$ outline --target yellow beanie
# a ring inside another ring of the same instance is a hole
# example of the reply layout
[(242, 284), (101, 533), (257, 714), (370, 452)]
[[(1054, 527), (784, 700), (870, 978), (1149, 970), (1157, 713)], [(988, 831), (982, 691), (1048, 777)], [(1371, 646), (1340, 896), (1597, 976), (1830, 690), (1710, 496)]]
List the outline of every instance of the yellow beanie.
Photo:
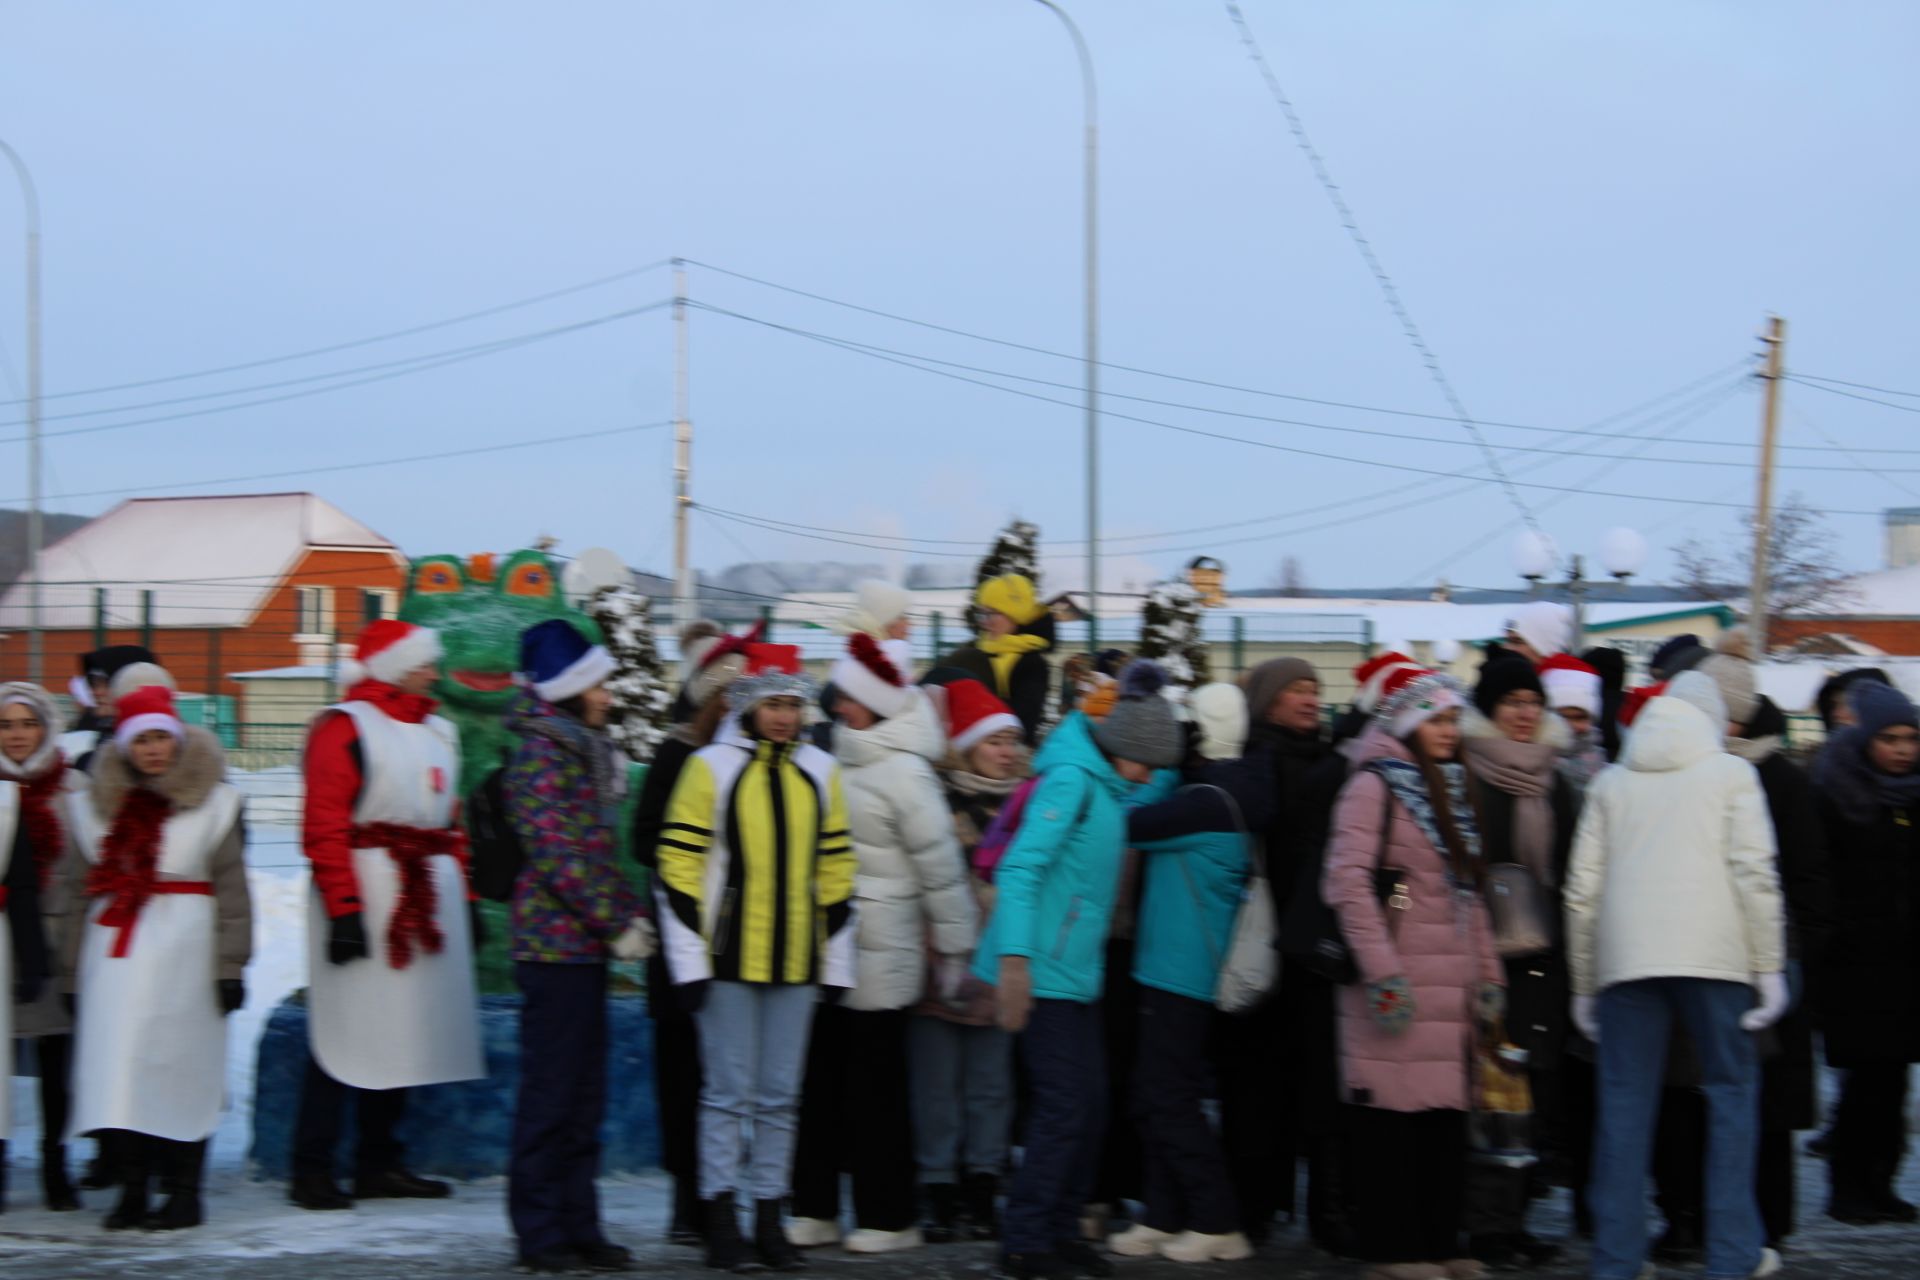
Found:
[(977, 588), (974, 600), (978, 606), (1004, 614), (1013, 619), (1018, 626), (1026, 627), (1039, 619), (1047, 612), (1045, 605), (1038, 600), (1033, 582), (1023, 575), (1010, 573), (986, 581)]

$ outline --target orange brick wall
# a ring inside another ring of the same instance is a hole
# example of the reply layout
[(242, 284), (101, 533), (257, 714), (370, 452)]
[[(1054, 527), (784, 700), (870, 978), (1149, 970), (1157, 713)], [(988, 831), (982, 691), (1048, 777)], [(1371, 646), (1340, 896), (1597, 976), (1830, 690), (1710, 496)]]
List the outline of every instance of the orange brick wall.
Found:
[[(297, 619), (297, 586), (318, 584), (334, 588), (334, 630), (349, 641), (361, 626), (361, 590), (389, 589), (400, 595), (405, 583), (405, 568), (386, 553), (358, 551), (311, 551), (267, 598), (250, 625), (234, 628), (155, 627), (150, 645), (184, 692), (238, 695), (241, 686), (226, 677), (235, 672), (295, 665), (302, 655), (293, 640)], [(45, 685), (59, 693), (78, 670), (79, 656), (97, 647), (94, 631), (86, 630), (50, 630), (43, 633)], [(29, 639), (25, 632), (0, 636), (0, 679), (27, 679), (29, 669)], [(138, 612), (139, 588), (115, 585), (111, 599), (112, 614), (117, 620)], [(107, 644), (141, 644), (140, 627), (113, 626), (106, 634)], [(155, 586), (156, 600), (167, 588)]]
[(1788, 647), (1803, 639), (1826, 634), (1847, 635), (1894, 655), (1920, 655), (1920, 619), (1831, 617), (1827, 618), (1780, 618), (1769, 622), (1769, 647), (1775, 649)]

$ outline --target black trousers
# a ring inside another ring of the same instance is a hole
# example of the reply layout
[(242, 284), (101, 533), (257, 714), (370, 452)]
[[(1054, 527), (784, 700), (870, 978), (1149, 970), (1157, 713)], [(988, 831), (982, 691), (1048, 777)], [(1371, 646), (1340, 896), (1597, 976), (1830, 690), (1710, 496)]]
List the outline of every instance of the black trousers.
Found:
[(1003, 1222), (1002, 1243), (1009, 1254), (1046, 1253), (1061, 1242), (1077, 1239), (1079, 1215), (1093, 1189), (1109, 1103), (1101, 1007), (1066, 1000), (1035, 999), (1028, 1025), (1020, 1038), (1028, 1073), (1031, 1095), (1021, 1163), (1010, 1184)]
[[(1275, 1212), (1291, 1206), (1298, 1136), (1289, 1118), (1293, 1099), (1288, 1092), (1300, 1082), (1286, 1074), (1286, 1030), (1282, 1007), (1276, 1000), (1246, 1015), (1214, 1014), (1212, 1026), (1224, 1155), (1238, 1217), (1237, 1228), (1258, 1237), (1268, 1231)], [(1325, 1103), (1332, 1108), (1337, 1100), (1330, 1090)]]
[(816, 1008), (802, 1093), (794, 1163), (793, 1213), (800, 1218), (839, 1219), (841, 1173), (852, 1176), (855, 1226), (879, 1231), (901, 1231), (915, 1224), (917, 1212), (907, 1053), (908, 1011), (859, 1012), (824, 1003)]
[(74, 1038), (70, 1035), (37, 1037), (33, 1040), (39, 1077), (38, 1094), (42, 1119), (41, 1144), (43, 1151), (58, 1147), (63, 1143), (71, 1106), (71, 1075)]
[(1380, 1263), (1452, 1260), (1459, 1257), (1467, 1151), (1465, 1112), (1450, 1111), (1399, 1113), (1371, 1107), (1349, 1106), (1350, 1161), (1348, 1171), (1357, 1221), (1354, 1255)]
[(601, 1148), (599, 1133), (605, 1110), (608, 1048), (606, 965), (515, 962), (515, 978), (523, 996), (520, 1029), (521, 1073), (514, 1118), (507, 1209), (523, 1257), (602, 1243), (596, 1186)]
[(698, 1119), (701, 1076), (697, 1023), (676, 1000), (663, 956), (657, 954), (648, 960), (647, 975), (649, 1007), (654, 1029), (654, 1082), (662, 1140), (662, 1167), (672, 1177), (698, 1184)]
[(1222, 1147), (1202, 1108), (1213, 1089), (1208, 1047), (1214, 1012), (1210, 1003), (1142, 986), (1139, 1011), (1139, 1055), (1134, 1068), (1132, 1110), (1142, 1140), (1144, 1221), (1147, 1226), (1170, 1233), (1186, 1230), (1215, 1235), (1241, 1230), (1240, 1218)]
[[(1664, 1090), (1655, 1140), (1653, 1168), (1656, 1204), (1669, 1224), (1684, 1220), (1698, 1226), (1704, 1222), (1704, 1156), (1709, 1136), (1705, 1096), (1698, 1089), (1675, 1087)], [(1769, 1243), (1778, 1244), (1794, 1232), (1797, 1185), (1792, 1131), (1763, 1127), (1759, 1129), (1755, 1177), (1756, 1196)]]
[(407, 1090), (362, 1090), (343, 1084), (327, 1074), (310, 1052), (297, 1118), (292, 1160), (294, 1176), (333, 1176), (335, 1156), (343, 1130), (345, 1109), (350, 1097), (356, 1113), (357, 1141), (354, 1165), (356, 1177), (372, 1175), (401, 1167), (403, 1150), (395, 1131), (405, 1111)]
[(1835, 1196), (1871, 1196), (1889, 1193), (1906, 1149), (1905, 1110), (1909, 1086), (1909, 1065), (1905, 1063), (1877, 1063), (1849, 1068), (1845, 1076), (1833, 1117), (1830, 1141), (1830, 1172)]
[(208, 1140), (179, 1141), (130, 1130), (106, 1130), (99, 1133), (117, 1166), (116, 1178), (123, 1185), (145, 1184), (157, 1178), (161, 1192), (170, 1196), (199, 1193), (202, 1187)]
[(1107, 1090), (1107, 1107), (1095, 1180), (1089, 1194), (1089, 1201), (1119, 1207), (1122, 1201), (1137, 1200), (1141, 1197), (1143, 1152), (1140, 1136), (1130, 1117), (1133, 1072), (1138, 1053), (1139, 986), (1132, 978), (1135, 942), (1130, 939), (1111, 938), (1107, 941), (1101, 1007)]

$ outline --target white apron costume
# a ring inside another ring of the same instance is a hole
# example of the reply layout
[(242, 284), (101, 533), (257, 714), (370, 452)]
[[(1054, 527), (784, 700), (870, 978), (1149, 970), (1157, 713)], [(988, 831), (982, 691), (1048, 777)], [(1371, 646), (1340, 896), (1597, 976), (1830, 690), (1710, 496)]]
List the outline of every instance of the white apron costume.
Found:
[[(0, 887), (0, 1052), (12, 1054), (12, 1018), (13, 950), (10, 921), (6, 913), (6, 889)], [(10, 867), (13, 845), (20, 816), (19, 786), (17, 782), (0, 780), (0, 886), (3, 886)], [(0, 1101), (0, 1137), (10, 1134), (12, 1125), (10, 1106), (11, 1092), (11, 1068), (0, 1063)]]
[[(435, 893), (436, 919), (445, 941), (438, 955), (416, 945), (407, 968), (395, 969), (388, 960), (387, 930), (401, 892), (401, 874), (386, 848), (352, 850), (370, 955), (339, 966), (328, 961), (329, 920), (318, 888), (312, 893), (309, 916), (309, 1033), (315, 1059), (332, 1078), (356, 1088), (382, 1090), (482, 1078), (487, 1074), (480, 1044), (465, 876), (456, 856), (436, 853), (428, 860)], [(350, 701), (331, 708), (354, 719), (361, 751), (362, 783), (353, 816), (355, 825), (385, 823), (437, 831), (452, 827), (459, 751), (457, 729), (442, 717), (430, 716), (421, 725), (398, 721), (368, 701)]]
[[(124, 931), (95, 923), (112, 901), (105, 896), (88, 901), (78, 953), (78, 1019), (69, 1139), (100, 1129), (123, 1129), (177, 1141), (198, 1141), (214, 1132), (223, 1100), (226, 1059), (226, 1023), (217, 997), (217, 905), (212, 893), (169, 893), (163, 890), (146, 899), (127, 937), (125, 955), (112, 955)], [(163, 824), (156, 880), (211, 884), (213, 856), (240, 817), (243, 799), (235, 787), (220, 782), (197, 808), (172, 813)], [(89, 867), (97, 863), (110, 821), (99, 816), (85, 791), (70, 795), (66, 814)]]

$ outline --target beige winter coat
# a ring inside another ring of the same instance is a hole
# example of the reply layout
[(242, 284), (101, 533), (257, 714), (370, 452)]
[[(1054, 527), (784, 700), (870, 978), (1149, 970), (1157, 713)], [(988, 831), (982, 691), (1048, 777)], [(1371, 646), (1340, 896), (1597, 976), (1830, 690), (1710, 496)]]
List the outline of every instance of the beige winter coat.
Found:
[(1697, 707), (1665, 695), (1647, 704), (1630, 732), (1621, 761), (1594, 779), (1578, 824), (1564, 897), (1573, 993), (1593, 996), (1611, 985), (1648, 979), (1680, 977), (1749, 983), (1751, 974), (1777, 972), (1784, 966), (1783, 906), (1776, 865), (1775, 835), (1755, 767), (1723, 751), (1722, 729)]

